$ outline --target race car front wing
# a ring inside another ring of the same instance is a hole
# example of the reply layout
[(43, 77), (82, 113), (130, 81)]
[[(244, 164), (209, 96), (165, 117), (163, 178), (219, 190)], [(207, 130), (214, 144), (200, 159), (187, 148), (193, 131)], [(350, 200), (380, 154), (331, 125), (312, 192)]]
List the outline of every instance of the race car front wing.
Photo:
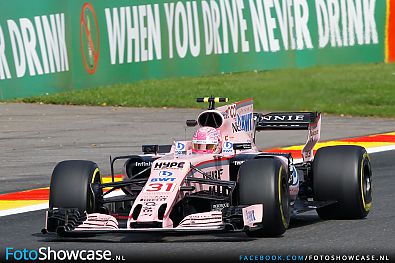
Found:
[(213, 211), (188, 215), (181, 221), (179, 225), (173, 228), (161, 228), (161, 222), (153, 222), (158, 227), (126, 228), (120, 228), (117, 219), (111, 215), (96, 213), (90, 214), (82, 213), (77, 209), (53, 209), (46, 212), (46, 223), (42, 233), (54, 232), (61, 236), (68, 236), (91, 235), (110, 233), (131, 233), (136, 232), (140, 233), (144, 232), (173, 233), (179, 232), (188, 233), (222, 232), (237, 231), (242, 231), (258, 229), (262, 226), (263, 216), (263, 204), (258, 204), (247, 206), (233, 206), (225, 208), (221, 211)]

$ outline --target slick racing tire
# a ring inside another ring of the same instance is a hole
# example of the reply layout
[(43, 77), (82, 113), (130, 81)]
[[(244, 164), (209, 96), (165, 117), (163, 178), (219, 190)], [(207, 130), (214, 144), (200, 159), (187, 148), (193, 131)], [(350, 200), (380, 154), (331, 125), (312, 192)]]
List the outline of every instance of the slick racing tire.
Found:
[(372, 191), (371, 184), (372, 174), (370, 162), (367, 152), (363, 147), (347, 145), (345, 146), (333, 146), (321, 148), (317, 152), (313, 164), (314, 200), (319, 201), (337, 201), (336, 203), (316, 209), (318, 214), (322, 219), (361, 219), (366, 217), (370, 210), (372, 202)]
[(263, 204), (264, 208), (262, 226), (254, 230), (247, 230), (246, 235), (253, 237), (273, 237), (282, 235), (288, 227), (290, 219), (289, 189), (287, 169), (283, 166), (280, 160), (275, 158), (265, 158), (261, 159), (257, 159), (246, 162), (240, 167), (239, 174), (239, 197), (240, 205), (246, 205)]
[(98, 187), (96, 191), (96, 195), (94, 193), (94, 183), (98, 186), (101, 182), (101, 178), (99, 169), (96, 163), (90, 161), (78, 160), (70, 160), (66, 161), (63, 161), (57, 164), (52, 174), (50, 186), (50, 192), (49, 205), (50, 209), (55, 208), (77, 208), (82, 212), (86, 211), (88, 213), (99, 211), (99, 203), (95, 196), (100, 195), (103, 192)]

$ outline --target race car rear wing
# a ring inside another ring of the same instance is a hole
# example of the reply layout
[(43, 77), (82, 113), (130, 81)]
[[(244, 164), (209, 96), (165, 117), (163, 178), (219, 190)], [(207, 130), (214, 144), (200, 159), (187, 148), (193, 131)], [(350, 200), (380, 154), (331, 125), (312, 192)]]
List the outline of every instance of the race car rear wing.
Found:
[(254, 113), (255, 131), (274, 130), (308, 130), (307, 140), (301, 152), (302, 152), (303, 161), (305, 162), (313, 160), (313, 150), (320, 137), (321, 118), (321, 114), (317, 112), (277, 112), (273, 113), (265, 114), (258, 113)]
[(270, 130), (308, 130), (310, 125), (316, 123), (320, 117), (320, 113), (316, 112), (275, 112), (273, 113), (264, 114), (258, 113), (254, 113), (255, 127), (255, 131)]

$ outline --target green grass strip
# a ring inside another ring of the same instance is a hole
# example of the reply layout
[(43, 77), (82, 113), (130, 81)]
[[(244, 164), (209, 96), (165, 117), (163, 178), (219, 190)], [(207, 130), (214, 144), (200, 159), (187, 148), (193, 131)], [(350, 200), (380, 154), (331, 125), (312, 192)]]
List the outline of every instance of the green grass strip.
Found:
[(289, 69), (259, 72), (237, 73), (203, 77), (194, 77), (160, 80), (150, 80), (127, 84), (117, 84), (109, 86), (68, 92), (28, 98), (17, 100), (24, 102), (36, 102), (52, 104), (95, 105), (104, 105), (138, 107), (173, 107), (192, 108), (203, 107), (195, 102), (195, 98), (212, 95), (229, 97), (233, 101), (243, 100), (250, 97), (254, 97), (254, 106), (256, 110), (318, 111), (333, 114), (368, 116), (395, 117), (395, 64), (357, 64), (359, 65), (333, 66), (318, 67), (303, 69)]

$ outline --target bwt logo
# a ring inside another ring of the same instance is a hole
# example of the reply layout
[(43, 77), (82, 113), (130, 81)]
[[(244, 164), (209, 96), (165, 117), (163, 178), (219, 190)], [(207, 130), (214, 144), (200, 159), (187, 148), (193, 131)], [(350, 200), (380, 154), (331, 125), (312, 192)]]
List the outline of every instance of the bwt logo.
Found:
[(241, 115), (237, 115), (237, 125), (243, 130), (247, 132), (252, 131), (253, 113), (246, 113), (248, 114)]
[(182, 151), (185, 150), (185, 144), (180, 142), (178, 142), (176, 146), (176, 150), (178, 151)]
[(159, 176), (171, 176), (174, 174), (172, 172), (168, 171), (160, 171), (159, 174)]
[(176, 180), (176, 178), (153, 178), (152, 177), (151, 182), (165, 182), (170, 181), (172, 182)]
[(298, 176), (298, 174), (296, 169), (293, 165), (292, 170), (292, 184), (290, 185), (294, 186), (297, 185), (299, 181)]
[(225, 153), (233, 153), (233, 143), (226, 141), (225, 141), (223, 145), (223, 147), (222, 152)]
[(224, 150), (229, 150), (233, 149), (233, 143), (229, 142), (225, 142), (224, 145)]

